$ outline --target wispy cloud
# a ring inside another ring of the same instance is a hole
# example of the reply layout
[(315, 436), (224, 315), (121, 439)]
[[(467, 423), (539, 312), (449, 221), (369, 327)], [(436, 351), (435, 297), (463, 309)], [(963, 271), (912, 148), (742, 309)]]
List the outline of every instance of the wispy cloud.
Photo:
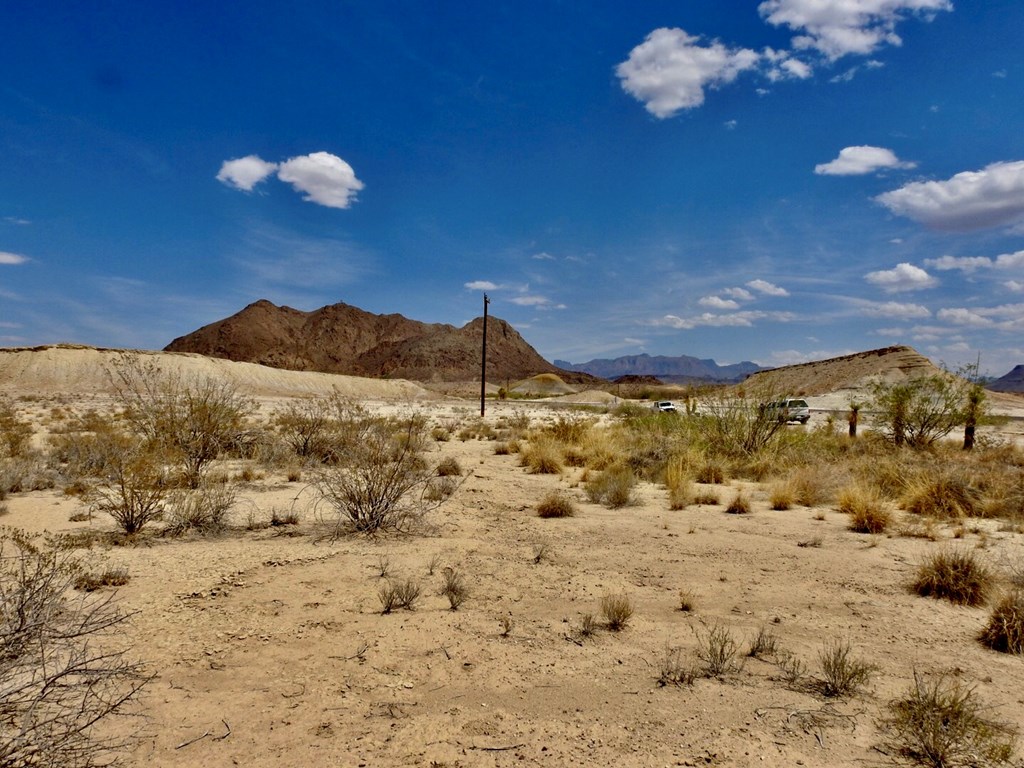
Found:
[(740, 307), (737, 301), (730, 299), (724, 299), (715, 295), (702, 297), (698, 302), (699, 305), (713, 309), (726, 310), (734, 310)]
[(779, 297), (784, 297), (790, 295), (786, 289), (769, 282), (762, 279), (756, 279), (747, 282), (745, 285), (749, 288), (762, 294)]
[(668, 327), (682, 330), (700, 327), (753, 327), (756, 322), (764, 320), (783, 323), (790, 322), (795, 319), (795, 314), (787, 312), (771, 312), (752, 310), (747, 310), (726, 314), (703, 313), (695, 316), (684, 317), (669, 314), (652, 321), (650, 325)]
[(18, 265), (26, 263), (30, 259), (22, 255), (13, 253), (0, 251), (0, 265)]

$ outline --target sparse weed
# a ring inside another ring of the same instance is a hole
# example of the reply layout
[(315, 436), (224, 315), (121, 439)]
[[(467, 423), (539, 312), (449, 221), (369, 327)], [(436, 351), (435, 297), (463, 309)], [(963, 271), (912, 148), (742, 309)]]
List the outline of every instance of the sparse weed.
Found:
[(678, 594), (679, 604), (679, 610), (683, 612), (689, 612), (693, 611), (696, 605), (696, 597), (694, 593), (691, 589), (685, 588), (679, 590)]
[(777, 665), (782, 674), (785, 681), (791, 686), (797, 685), (807, 673), (807, 666), (799, 657), (789, 651), (778, 653)]
[(585, 483), (585, 489), (588, 499), (592, 502), (601, 504), (609, 508), (616, 509), (633, 503), (633, 491), (636, 480), (631, 470), (627, 467), (618, 467), (606, 470), (590, 477)]
[(581, 638), (589, 638), (596, 634), (598, 628), (598, 624), (593, 614), (587, 613), (581, 617), (581, 622), (577, 632)]
[(725, 627), (716, 623), (709, 628), (705, 627), (704, 631), (695, 629), (698, 646), (696, 652), (698, 658), (703, 664), (703, 673), (708, 677), (721, 677), (737, 669), (736, 658), (738, 651), (738, 646), (730, 631)]
[(387, 614), (398, 608), (404, 608), (408, 610), (414, 610), (415, 604), (421, 594), (422, 588), (418, 581), (410, 578), (394, 583), (389, 581), (380, 587), (378, 594), (382, 607), (382, 613)]
[(751, 642), (750, 646), (747, 652), (747, 657), (757, 658), (772, 657), (776, 655), (778, 646), (778, 638), (771, 630), (766, 627), (762, 626)]
[(853, 656), (850, 642), (837, 640), (825, 644), (818, 657), (822, 675), (821, 685), (823, 694), (828, 697), (839, 697), (855, 694), (867, 684), (876, 670), (875, 666)]
[(509, 637), (515, 625), (512, 615), (505, 615), (500, 618), (499, 621), (501, 628), (500, 637)]
[(684, 663), (681, 648), (666, 648), (658, 667), (659, 671), (657, 683), (661, 688), (670, 685), (678, 686), (692, 685), (696, 677), (696, 672), (693, 667)]
[(270, 522), (270, 526), (274, 527), (291, 526), (298, 525), (300, 521), (300, 517), (298, 512), (294, 510), (280, 510), (276, 508), (272, 510)]
[(729, 514), (749, 514), (751, 511), (750, 503), (742, 491), (738, 491), (734, 498), (726, 508), (725, 512)]
[(442, 573), (443, 582), (439, 594), (446, 597), (449, 602), (450, 608), (453, 612), (460, 607), (468, 597), (469, 591), (464, 579), (457, 569), (450, 567), (446, 567)]
[(837, 506), (839, 511), (850, 515), (850, 529), (856, 532), (874, 534), (879, 534), (885, 532), (891, 522), (891, 516), (885, 507), (883, 501), (877, 491), (869, 487), (858, 485), (849, 485), (840, 491), (837, 501)]
[(720, 504), (720, 499), (717, 493), (710, 489), (703, 489), (695, 491), (693, 502), (694, 504), (701, 505), (714, 506)]
[(1014, 752), (1017, 733), (1015, 728), (984, 716), (986, 708), (977, 698), (973, 687), (966, 686), (946, 672), (929, 679), (915, 672), (913, 684), (906, 695), (888, 703), (888, 715), (878, 723), (888, 736), (886, 747), (902, 758), (933, 768), (963, 768), (1009, 764)]
[(548, 549), (549, 551), (549, 545), (544, 542), (540, 542), (533, 545), (532, 552), (532, 562), (535, 564), (540, 564), (543, 560), (549, 556)]
[(91, 592), (105, 586), (123, 586), (129, 582), (129, 575), (126, 567), (108, 568), (98, 574), (82, 572), (77, 575), (74, 582), (74, 588), (81, 591)]

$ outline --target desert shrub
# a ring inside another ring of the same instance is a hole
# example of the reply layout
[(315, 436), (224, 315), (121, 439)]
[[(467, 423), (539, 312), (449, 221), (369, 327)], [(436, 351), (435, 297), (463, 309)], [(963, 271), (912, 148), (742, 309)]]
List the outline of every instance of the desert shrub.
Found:
[(706, 627), (702, 630), (695, 629), (697, 644), (696, 655), (703, 665), (703, 674), (708, 677), (720, 677), (738, 669), (736, 659), (739, 648), (730, 631), (721, 625), (716, 623), (710, 627)]
[(562, 447), (560, 443), (547, 435), (537, 435), (531, 439), (525, 448), (520, 447), (520, 465), (528, 468), (531, 473), (542, 474), (559, 474), (562, 470)]
[(750, 503), (742, 491), (738, 491), (733, 499), (726, 508), (724, 512), (731, 514), (749, 514), (751, 511)]
[(781, 511), (790, 509), (795, 504), (795, 493), (792, 484), (788, 479), (772, 484), (769, 495), (769, 503), (771, 509)]
[(439, 477), (456, 477), (462, 475), (462, 469), (458, 460), (453, 457), (447, 457), (437, 464), (436, 473)]
[(22, 419), (15, 409), (5, 400), (0, 400), (0, 457), (18, 457), (23, 455), (30, 447), (33, 429), (30, 423)]
[(982, 563), (973, 550), (961, 549), (943, 549), (931, 555), (920, 566), (912, 586), (914, 591), (921, 596), (947, 599), (955, 604), (975, 606), (985, 602), (992, 588), (994, 577), (992, 571)]
[(679, 604), (679, 610), (683, 612), (690, 612), (694, 610), (696, 603), (696, 595), (691, 589), (685, 588), (679, 590), (678, 594)]
[(238, 392), (234, 385), (210, 379), (184, 380), (179, 375), (163, 372), (153, 363), (143, 363), (137, 355), (124, 353), (113, 367), (109, 378), (124, 409), (124, 416), (131, 429), (153, 447), (181, 464), (184, 484), (192, 488), (198, 487), (204, 469), (227, 448), (238, 442), (240, 434), (245, 430), (244, 420), (255, 410), (255, 403)]
[(443, 502), (453, 495), (460, 485), (456, 477), (446, 476), (431, 478), (424, 489), (423, 494), (423, 499), (428, 502), (434, 503)]
[(980, 636), (981, 642), (991, 649), (1005, 653), (1024, 654), (1024, 591), (1015, 589), (998, 602), (993, 609), (988, 622)]
[(596, 634), (598, 628), (598, 624), (593, 614), (587, 613), (581, 617), (580, 625), (577, 631), (581, 638), (588, 638)]
[(975, 516), (979, 508), (979, 494), (966, 477), (943, 474), (921, 477), (909, 486), (902, 500), (902, 506), (909, 512), (944, 519), (957, 519), (965, 517)]
[(634, 613), (634, 609), (631, 599), (624, 593), (617, 594), (607, 594), (602, 597), (600, 608), (607, 628), (612, 631), (620, 631), (625, 629)]
[(717, 505), (720, 503), (720, 499), (718, 495), (715, 491), (708, 489), (701, 489), (694, 492), (693, 503), (699, 505)]
[(835, 491), (832, 478), (836, 472), (834, 467), (814, 469), (807, 467), (791, 475), (791, 480), (795, 502), (803, 506), (812, 507), (826, 504), (834, 498)]
[(143, 445), (129, 441), (124, 443), (120, 453), (112, 457), (107, 476), (87, 496), (90, 514), (104, 513), (110, 515), (118, 526), (128, 535), (137, 533), (150, 522), (162, 516), (164, 502), (169, 492), (167, 470), (162, 456), (153, 452)]
[(784, 424), (776, 411), (766, 405), (776, 399), (768, 395), (759, 398), (753, 393), (742, 392), (737, 394), (721, 390), (703, 399), (703, 413), (691, 416), (705, 444), (722, 455), (732, 457), (749, 457), (768, 447)]
[(378, 589), (378, 597), (382, 606), (382, 613), (387, 614), (398, 608), (403, 608), (407, 610), (414, 610), (415, 605), (421, 594), (422, 588), (418, 581), (411, 577), (401, 581), (395, 582), (388, 581)]
[(584, 437), (593, 425), (592, 419), (579, 413), (560, 413), (552, 424), (548, 425), (545, 429), (555, 440), (564, 444), (577, 445), (581, 443)]
[(657, 683), (661, 688), (670, 685), (678, 686), (692, 685), (697, 676), (693, 666), (685, 663), (682, 657), (682, 652), (680, 648), (666, 648), (658, 667), (659, 672)]
[(66, 548), (51, 544), (42, 544), (13, 529), (0, 529), (0, 692), (0, 766), (57, 766), (76, 768), (110, 764), (126, 743), (104, 740), (97, 725), (113, 716), (126, 714), (147, 680), (138, 664), (127, 657), (121, 641), (129, 616), (119, 609), (112, 596), (75, 596), (71, 591), (82, 570)]
[(681, 483), (675, 484), (669, 487), (668, 497), (670, 510), (679, 510), (684, 509), (694, 503), (695, 495), (695, 490), (692, 481), (686, 481)]
[(226, 527), (226, 516), (237, 500), (234, 490), (228, 485), (217, 486), (207, 485), (191, 491), (181, 490), (170, 495), (167, 501), (165, 517), (166, 525), (164, 533), (168, 535), (177, 536), (191, 531), (204, 534), (220, 532)]
[(1010, 764), (1015, 747), (1016, 729), (986, 716), (987, 708), (976, 697), (974, 688), (963, 684), (945, 672), (929, 679), (915, 672), (913, 685), (904, 696), (888, 703), (888, 715), (879, 722), (887, 737), (886, 747), (893, 753), (909, 761), (934, 768), (964, 768)]
[(727, 473), (725, 467), (720, 461), (709, 459), (698, 467), (695, 479), (697, 483), (710, 484), (723, 484), (727, 478)]
[(0, 459), (0, 493), (16, 493), (50, 489), (56, 486), (60, 478), (58, 473), (48, 467), (40, 456), (29, 453), (25, 453), (17, 457), (8, 459)]
[(807, 672), (807, 667), (804, 661), (791, 652), (784, 651), (777, 654), (777, 665), (785, 681), (791, 686), (796, 685), (803, 679)]
[(430, 500), (423, 497), (434, 475), (427, 467), (418, 451), (424, 443), (422, 434), (425, 427), (422, 418), (411, 417), (402, 421), (378, 419), (370, 419), (351, 425), (351, 429), (359, 431), (360, 439), (349, 444), (343, 464), (324, 465), (313, 470), (313, 485), (319, 496), (319, 503), (325, 504), (337, 515), (335, 532), (339, 534), (351, 531), (366, 533), (409, 529), (425, 512), (441, 503), (443, 499)]
[(818, 657), (822, 674), (821, 685), (823, 694), (828, 697), (840, 697), (854, 694), (867, 685), (876, 670), (875, 666), (853, 656), (851, 645), (847, 641), (836, 640), (825, 644)]
[(850, 529), (856, 532), (874, 534), (883, 533), (891, 523), (891, 516), (877, 492), (871, 488), (858, 485), (850, 485), (841, 490), (837, 499), (837, 507), (839, 511), (850, 515)]
[(752, 640), (749, 648), (747, 652), (747, 657), (757, 658), (772, 657), (776, 655), (778, 648), (778, 638), (771, 630), (766, 627), (762, 626)]
[(74, 581), (75, 590), (90, 592), (105, 586), (123, 586), (129, 582), (129, 575), (127, 569), (123, 568), (108, 568), (98, 573), (92, 573), (83, 571), (79, 572)]
[(539, 517), (546, 518), (551, 518), (570, 517), (575, 515), (576, 511), (575, 503), (567, 493), (560, 491), (555, 491), (548, 494), (537, 506), (537, 513)]
[[(872, 388), (872, 401), (869, 407), (873, 411), (875, 427), (884, 437), (895, 445), (916, 448), (928, 447), (968, 420), (969, 395), (978, 389), (965, 379), (947, 374), (938, 374), (896, 383), (880, 382)], [(974, 423), (983, 415), (980, 399), (973, 408)]]
[(593, 475), (584, 484), (586, 495), (591, 502), (601, 504), (612, 509), (617, 509), (633, 503), (633, 492), (636, 480), (631, 470), (627, 467), (615, 467)]
[(442, 572), (442, 585), (440, 589), (439, 594), (447, 598), (449, 602), (450, 609), (453, 611), (458, 609), (468, 597), (469, 590), (464, 578), (457, 569), (450, 567), (445, 567)]
[(298, 512), (294, 510), (281, 510), (276, 508), (272, 510), (269, 526), (273, 527), (281, 527), (298, 525), (300, 521), (300, 517)]

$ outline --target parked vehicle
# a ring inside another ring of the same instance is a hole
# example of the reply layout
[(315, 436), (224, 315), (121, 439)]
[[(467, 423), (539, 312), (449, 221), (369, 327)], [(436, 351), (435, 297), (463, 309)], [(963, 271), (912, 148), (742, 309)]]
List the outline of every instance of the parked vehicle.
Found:
[(666, 413), (676, 413), (676, 406), (670, 401), (657, 401), (652, 406), (655, 411)]
[(809, 421), (810, 415), (809, 407), (805, 399), (794, 398), (789, 398), (775, 402), (768, 403), (766, 407), (773, 414), (782, 422), (787, 423), (795, 421), (805, 425)]

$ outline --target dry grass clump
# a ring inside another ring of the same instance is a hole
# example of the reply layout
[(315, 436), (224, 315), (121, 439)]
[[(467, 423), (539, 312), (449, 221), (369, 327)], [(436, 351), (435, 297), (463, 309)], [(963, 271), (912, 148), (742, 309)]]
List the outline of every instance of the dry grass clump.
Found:
[(622, 592), (618, 594), (607, 594), (601, 599), (600, 609), (607, 628), (612, 631), (619, 631), (624, 630), (635, 611), (630, 597)]
[(850, 515), (850, 530), (861, 533), (878, 534), (885, 532), (892, 522), (890, 513), (885, 507), (880, 495), (874, 488), (858, 484), (845, 486), (839, 493), (837, 499), (837, 507), (839, 511)]
[(774, 657), (778, 651), (778, 638), (771, 630), (766, 627), (762, 626), (751, 642), (750, 646), (747, 652), (747, 657), (757, 658)]
[(693, 504), (700, 505), (714, 506), (720, 504), (720, 499), (718, 495), (714, 490), (708, 489), (698, 489), (694, 491)]
[(538, 435), (533, 437), (525, 447), (520, 447), (520, 466), (526, 467), (529, 472), (536, 474), (560, 474), (562, 470), (562, 445), (557, 440), (545, 435)]
[(231, 508), (236, 502), (236, 492), (229, 486), (212, 486), (206, 485), (192, 491), (177, 491), (169, 499), (168, 508), (164, 516), (167, 524), (164, 529), (164, 535), (176, 536), (189, 532), (208, 534), (220, 532), (226, 528), (226, 517)]
[(462, 475), (462, 469), (460, 463), (453, 457), (447, 457), (439, 462), (436, 468), (436, 474), (440, 477), (457, 477)]
[(963, 684), (945, 672), (929, 680), (915, 672), (913, 684), (906, 695), (887, 704), (889, 715), (880, 721), (880, 726), (888, 735), (886, 746), (892, 752), (909, 761), (934, 768), (963, 768), (1009, 764), (1013, 756), (1017, 733), (1015, 728), (985, 716), (986, 707), (975, 697), (974, 688)]
[(609, 508), (615, 509), (623, 507), (633, 503), (633, 491), (637, 481), (630, 468), (621, 466), (606, 470), (590, 477), (585, 483), (585, 490), (588, 498), (591, 502), (601, 504)]
[(853, 656), (851, 645), (846, 641), (837, 640), (826, 644), (821, 651), (818, 658), (822, 673), (821, 685), (823, 694), (828, 697), (839, 697), (855, 694), (867, 684), (876, 670), (875, 666)]
[(902, 507), (912, 513), (944, 519), (957, 519), (975, 516), (979, 509), (979, 494), (965, 477), (941, 474), (940, 475), (924, 476), (910, 482), (902, 499)]
[(453, 611), (457, 610), (465, 601), (469, 595), (469, 590), (464, 579), (461, 574), (457, 569), (450, 567), (446, 567), (442, 572), (442, 585), (438, 593), (447, 598), (449, 602), (450, 609)]
[(1024, 591), (1016, 589), (998, 602), (993, 610), (986, 626), (980, 636), (981, 642), (991, 649), (1005, 653), (1024, 654)]
[(742, 491), (738, 491), (733, 499), (726, 508), (725, 512), (729, 514), (749, 514), (751, 511), (750, 503)]
[(378, 596), (382, 606), (382, 614), (388, 614), (397, 608), (403, 608), (412, 611), (422, 592), (422, 586), (412, 577), (399, 582), (388, 582), (380, 587), (378, 591)]
[(124, 586), (130, 581), (127, 568), (107, 568), (101, 572), (97, 573), (80, 572), (74, 580), (74, 589), (82, 591), (91, 592), (106, 586)]
[(727, 478), (727, 473), (724, 464), (717, 460), (709, 459), (698, 467), (695, 478), (697, 482), (707, 484), (723, 484)]
[(914, 591), (921, 596), (947, 599), (955, 604), (974, 606), (984, 604), (992, 588), (994, 579), (993, 572), (981, 562), (973, 550), (951, 548), (938, 551), (926, 559), (921, 565), (912, 586)]
[(574, 501), (568, 494), (563, 491), (553, 491), (546, 496), (537, 506), (537, 513), (540, 518), (555, 518), (570, 517), (576, 515), (576, 509)]
[(679, 610), (683, 612), (690, 612), (694, 610), (696, 603), (696, 594), (689, 588), (679, 589), (678, 595), (679, 601)]
[(770, 508), (773, 510), (782, 511), (790, 509), (795, 504), (796, 494), (791, 481), (787, 479), (772, 484), (769, 495)]
[(659, 674), (656, 682), (661, 688), (670, 685), (679, 686), (692, 685), (697, 676), (697, 672), (692, 665), (685, 664), (682, 657), (682, 650), (678, 648), (667, 648), (659, 664)]

